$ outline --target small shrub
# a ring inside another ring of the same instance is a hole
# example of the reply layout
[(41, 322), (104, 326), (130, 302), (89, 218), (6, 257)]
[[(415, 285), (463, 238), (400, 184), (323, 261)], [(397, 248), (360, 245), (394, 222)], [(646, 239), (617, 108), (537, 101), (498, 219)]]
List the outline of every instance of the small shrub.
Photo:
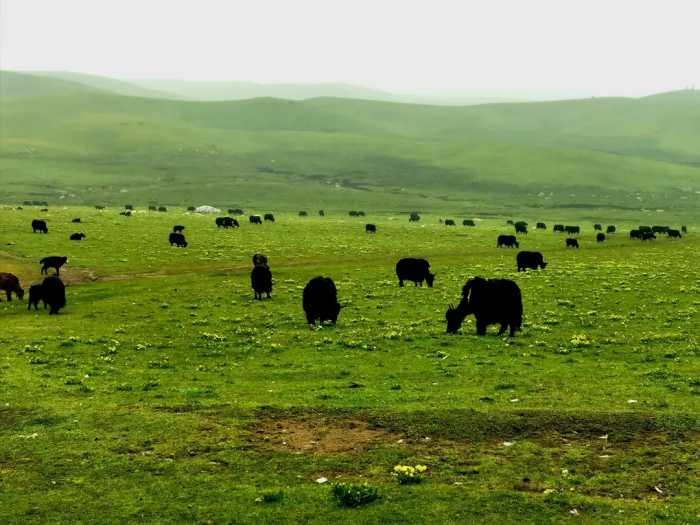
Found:
[(393, 470), (393, 473), (396, 477), (399, 484), (416, 484), (421, 482), (424, 478), (423, 473), (427, 472), (427, 467), (424, 465), (417, 465), (413, 466), (407, 465), (396, 465)]
[(368, 484), (336, 483), (332, 486), (332, 494), (340, 506), (349, 507), (358, 507), (375, 501), (378, 497), (378, 489)]

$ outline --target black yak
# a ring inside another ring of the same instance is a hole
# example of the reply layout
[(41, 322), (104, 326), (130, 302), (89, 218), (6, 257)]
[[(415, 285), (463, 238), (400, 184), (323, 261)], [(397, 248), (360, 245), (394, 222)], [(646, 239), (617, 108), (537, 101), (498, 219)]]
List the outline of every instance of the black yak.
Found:
[(40, 232), (41, 233), (48, 233), (48, 228), (46, 223), (44, 220), (36, 219), (32, 221), (31, 225), (34, 233)]
[(553, 232), (564, 232), (565, 230), (565, 228), (563, 224), (555, 224), (553, 228)]
[(186, 226), (180, 225), (174, 225), (173, 228), (173, 232), (177, 233), (181, 233), (184, 231), (185, 227)]
[(462, 221), (462, 225), (465, 226), (472, 226), (470, 227), (476, 226), (475, 221), (472, 219), (465, 219)]
[(415, 286), (421, 286), (424, 280), (428, 287), (432, 287), (434, 282), (435, 274), (429, 272), (430, 266), (428, 261), (424, 259), (408, 258), (403, 258), (396, 263), (396, 273), (399, 280), (399, 286), (404, 287), (404, 281), (413, 281)]
[(38, 304), (41, 300), (44, 304), (44, 309), (48, 305), (50, 309), (49, 314), (58, 314), (59, 310), (65, 306), (66, 302), (64, 283), (56, 276), (49, 276), (40, 284), (32, 285), (29, 290), (29, 300), (28, 309), (31, 309), (32, 304), (38, 311)]
[(452, 219), (445, 219), (444, 224), (447, 226), (454, 226), (456, 225), (454, 220)]
[(325, 215), (325, 211), (323, 210), (319, 210), (318, 213), (319, 216), (324, 217)]
[(527, 229), (527, 225), (520, 224), (516, 224), (515, 227), (515, 231), (516, 233), (525, 234), (527, 235), (528, 231)]
[(542, 222), (537, 222), (536, 227), (536, 229), (539, 229), (546, 230), (547, 228), (546, 224)]
[(53, 267), (56, 271), (56, 275), (60, 275), (60, 267), (67, 263), (68, 258), (64, 256), (50, 256), (44, 258), (39, 261), (42, 266), (41, 270), (41, 274), (48, 274), (48, 269)]
[(676, 229), (669, 229), (667, 233), (670, 239), (671, 238), (681, 238), (682, 236), (680, 231)]
[(249, 217), (249, 222), (252, 224), (262, 224), (262, 219), (260, 215), (252, 215), (250, 216)]
[(420, 216), (418, 212), (411, 212), (409, 218), (409, 222), (419, 222), (420, 220)]
[(69, 240), (77, 241), (81, 241), (82, 239), (86, 238), (86, 235), (84, 233), (80, 232), (81, 233), (75, 233), (71, 234)]
[(616, 226), (614, 225), (608, 225), (606, 229), (606, 232), (607, 234), (616, 233)]
[(184, 248), (188, 246), (187, 242), (184, 235), (180, 233), (173, 233), (175, 232), (169, 234), (169, 242), (171, 246), (175, 246)]
[(629, 231), (629, 238), (632, 239), (641, 239), (642, 237), (642, 231), (641, 231), (638, 229), (634, 229)]
[(651, 231), (642, 231), (641, 234), (641, 240), (644, 241), (655, 239), (656, 239), (656, 235)]
[(163, 206), (159, 206), (158, 209), (159, 212), (167, 212), (167, 207)]
[(375, 224), (366, 224), (365, 227), (365, 232), (368, 233), (376, 233), (377, 229)]
[(317, 319), (321, 324), (325, 321), (329, 321), (333, 324), (336, 324), (341, 307), (337, 300), (337, 292), (335, 284), (331, 278), (318, 276), (310, 280), (305, 287), (303, 293), (303, 308), (306, 316), (307, 322), (311, 327), (315, 326)]
[(298, 214), (301, 217), (307, 217), (309, 212), (301, 210), (303, 211), (299, 211)]
[(267, 295), (267, 299), (271, 297), (272, 287), (272, 275), (269, 267), (266, 265), (255, 265), (251, 272), (251, 285), (254, 291), (255, 299), (261, 300), (263, 293)]
[(215, 219), (215, 223), (218, 228), (230, 228), (236, 226), (237, 228), (238, 224), (238, 221), (230, 217), (219, 217)]
[(521, 251), (516, 255), (517, 268), (518, 272), (530, 269), (536, 270), (539, 268), (544, 269), (547, 265), (543, 258), (543, 255), (539, 252)]
[(595, 224), (594, 225), (594, 230), (597, 231), (602, 231), (602, 225), (598, 223), (597, 223)]
[(599, 242), (603, 242), (606, 240), (606, 236), (604, 233), (600, 232), (596, 235), (596, 241)]
[(21, 288), (19, 279), (15, 275), (10, 273), (0, 272), (0, 291), (5, 291), (8, 302), (12, 300), (12, 293), (16, 293), (15, 294), (19, 300), (23, 299), (24, 295), (24, 290)]
[(579, 248), (579, 244), (577, 239), (569, 238), (567, 238), (566, 241), (566, 247), (569, 248), (569, 247), (574, 248)]
[(497, 279), (487, 280), (479, 277), (468, 280), (462, 291), (462, 299), (456, 308), (450, 305), (446, 313), (447, 333), (453, 334), (458, 331), (465, 317), (471, 314), (475, 314), (477, 335), (485, 336), (487, 326), (491, 324), (501, 324), (498, 335), (502, 335), (508, 327), (510, 336), (514, 336), (516, 330), (521, 330), (523, 309), (520, 289), (512, 280)]
[(686, 225), (682, 225), (681, 228), (681, 232), (686, 233), (687, 233), (687, 227)]
[(578, 226), (570, 226), (566, 225), (564, 229), (567, 234), (572, 235), (578, 235), (580, 232), (580, 227)]
[(75, 218), (70, 222), (75, 223), (81, 223), (81, 219), (79, 218)]
[(123, 211), (119, 213), (119, 215), (129, 217), (133, 214), (132, 213), (129, 209), (128, 211)]
[(265, 214), (264, 215), (264, 221), (275, 222), (275, 218), (273, 214), (271, 213), (267, 213)]
[(499, 235), (497, 239), (497, 247), (503, 247), (501, 246), (519, 248), (519, 243), (514, 235)]

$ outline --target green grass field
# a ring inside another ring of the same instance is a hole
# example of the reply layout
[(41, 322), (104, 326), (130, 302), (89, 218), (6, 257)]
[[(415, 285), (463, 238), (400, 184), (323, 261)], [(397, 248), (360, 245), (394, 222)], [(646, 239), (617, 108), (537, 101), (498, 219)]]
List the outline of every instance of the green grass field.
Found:
[[(326, 218), (276, 212), (277, 223), (217, 230), (213, 217), (193, 215), (172, 207), (168, 213), (138, 211), (130, 218), (119, 216), (117, 208), (53, 207), (48, 210), (0, 208), (0, 270), (18, 274), (25, 287), (40, 279), (38, 259), (48, 255), (66, 255), (67, 307), (57, 316), (26, 310), (26, 302), (0, 302), (0, 523), (507, 523), (700, 523), (700, 387), (698, 223), (689, 220), (689, 234), (680, 240), (630, 241), (626, 232), (640, 223), (680, 225), (684, 214), (590, 209), (546, 210), (493, 217), (471, 213), (425, 214), (419, 224), (409, 224), (406, 215), (384, 213), (356, 219), (332, 210)], [(513, 278), (523, 290), (524, 330), (513, 338), (476, 336), (472, 317), (457, 336), (445, 335), (444, 314), (448, 303), (457, 303), (463, 282), (473, 276)], [(310, 331), (301, 308), (301, 292), (308, 279), (320, 274), (334, 277), (343, 308), (337, 326)], [(497, 234), (511, 232), (504, 219), (546, 220), (550, 230), (521, 237), (521, 249), (542, 251), (550, 265), (544, 271), (516, 273), (515, 250), (495, 248)], [(427, 257), (437, 275), (435, 288), (397, 287), (394, 262), (404, 256)], [(368, 483), (378, 489), (379, 500), (354, 509), (340, 507), (330, 496), (335, 482)], [(249, 279), (252, 253), (267, 253), (275, 281), (272, 300), (254, 301)], [(423, 483), (399, 486), (391, 471), (396, 464), (428, 466)], [(565, 249), (563, 236), (551, 233), (554, 221), (581, 225), (580, 250)], [(189, 248), (170, 248), (166, 237), (174, 224), (185, 224)], [(620, 231), (601, 244), (595, 243), (592, 222), (615, 223)], [(477, 227), (444, 227), (438, 218), (470, 218), (477, 215)], [(49, 235), (32, 234), (29, 222), (38, 216), (48, 219)], [(67, 241), (76, 230), (88, 234), (82, 243)], [(364, 234), (365, 221), (377, 224), (377, 235)]]
[(296, 101), (266, 98), (219, 102), (197, 102), (124, 96), (69, 80), (0, 71), (0, 203), (36, 200), (75, 205), (114, 204), (210, 205), (295, 211), (300, 208), (345, 210), (355, 207), (381, 212), (418, 210), (437, 213), (504, 214), (515, 205), (522, 214), (568, 206), (606, 207), (615, 210), (671, 209), (689, 219), (697, 216), (699, 205), (700, 155), (697, 148), (697, 123), (700, 116), (700, 94), (695, 91), (675, 92), (637, 99), (609, 98), (552, 102), (450, 107), (325, 98)]

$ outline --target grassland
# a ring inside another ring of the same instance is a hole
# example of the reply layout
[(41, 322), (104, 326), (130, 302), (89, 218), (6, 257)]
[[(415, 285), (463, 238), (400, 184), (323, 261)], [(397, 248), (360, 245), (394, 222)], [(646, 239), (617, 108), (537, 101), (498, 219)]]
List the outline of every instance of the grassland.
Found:
[[(419, 224), (408, 224), (405, 214), (372, 214), (365, 220), (378, 225), (377, 235), (364, 234), (364, 220), (332, 212), (326, 218), (277, 214), (277, 223), (217, 231), (212, 219), (172, 209), (167, 213), (138, 211), (128, 219), (115, 210), (51, 206), (49, 211), (0, 209), (0, 271), (14, 271), (26, 285), (39, 279), (39, 257), (67, 254), (68, 307), (58, 316), (26, 311), (26, 302), (0, 302), (0, 523), (182, 522), (187, 523), (567, 523), (700, 523), (700, 388), (698, 224), (680, 241), (630, 242), (625, 231), (640, 223), (680, 224), (675, 214), (628, 212), (616, 216), (608, 209), (508, 216), (513, 219), (561, 221), (582, 225), (581, 250), (565, 250), (563, 238), (548, 231), (521, 237), (521, 248), (542, 251), (550, 265), (543, 272), (516, 273), (515, 251), (494, 248), (497, 234), (509, 232), (504, 217), (481, 219), (475, 228), (442, 226), (437, 219), (473, 217), (469, 215), (425, 215)], [(457, 301), (463, 281), (474, 275), (515, 279), (524, 293), (525, 329), (514, 338), (475, 337), (473, 320), (456, 337), (443, 334), (446, 304)], [(320, 273), (334, 277), (344, 306), (338, 325), (311, 332), (304, 322), (300, 292), (308, 279)], [(314, 482), (322, 476), (335, 481), (367, 482), (379, 488), (380, 500), (358, 509), (342, 509), (331, 499), (329, 485)], [(398, 287), (392, 266), (402, 256), (427, 256), (437, 276), (435, 288)], [(272, 301), (255, 302), (249, 287), (250, 256), (257, 251), (268, 254), (275, 281)], [(397, 463), (428, 465), (427, 479), (417, 486), (399, 486), (390, 471)], [(621, 231), (602, 244), (594, 242), (592, 222), (615, 223)], [(165, 240), (173, 224), (185, 224), (189, 248), (171, 248)], [(48, 219), (49, 235), (33, 234), (28, 223), (39, 215)], [(282, 490), (282, 500), (267, 503), (255, 500)], [(67, 241), (73, 231), (84, 231), (88, 238), (80, 243)]]
[(490, 212), (502, 214), (514, 205), (520, 210), (552, 209), (571, 205), (634, 210), (671, 208), (689, 218), (698, 215), (700, 159), (696, 145), (700, 95), (694, 90), (637, 99), (614, 98), (540, 103), (445, 107), (328, 98), (294, 101), (267, 98), (224, 102), (194, 102), (125, 96), (62, 79), (2, 72), (0, 76), (0, 201), (44, 200), (60, 204), (146, 204), (243, 206), (292, 211), (303, 207), (346, 210), (351, 206), (375, 211)]

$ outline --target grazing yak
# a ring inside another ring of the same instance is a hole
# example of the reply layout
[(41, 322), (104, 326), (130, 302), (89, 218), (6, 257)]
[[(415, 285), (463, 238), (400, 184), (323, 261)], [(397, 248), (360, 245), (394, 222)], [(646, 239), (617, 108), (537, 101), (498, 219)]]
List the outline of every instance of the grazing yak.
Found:
[(419, 222), (421, 218), (418, 212), (411, 212), (409, 218), (409, 222)]
[(307, 217), (309, 212), (301, 210), (303, 211), (299, 211), (298, 214), (301, 217)]
[(514, 221), (509, 219), (509, 220), (506, 221), (506, 224), (510, 225), (514, 225)]
[(514, 235), (499, 235), (497, 239), (497, 247), (512, 247), (519, 248), (519, 243)]
[(15, 294), (19, 300), (23, 299), (24, 295), (24, 290), (21, 288), (19, 279), (13, 274), (4, 272), (0, 272), (0, 291), (4, 291), (6, 295), (8, 301), (12, 301), (12, 293), (16, 293)]
[(577, 239), (569, 238), (567, 238), (565, 242), (566, 242), (566, 247), (569, 248), (579, 248), (579, 244)]
[(132, 212), (129, 210), (125, 211), (123, 211), (119, 213), (119, 215), (129, 217), (132, 215)]
[(157, 211), (162, 212), (167, 212), (167, 207), (163, 206), (159, 206)]
[(132, 210), (134, 209), (133, 205), (129, 204), (128, 204), (123, 207), (127, 210), (133, 211)]
[(149, 211), (156, 211), (157, 209), (158, 208), (154, 205), (149, 205), (148, 208)]
[(682, 236), (680, 231), (676, 229), (669, 229), (667, 233), (670, 239), (671, 238), (681, 238)]
[(594, 230), (597, 231), (602, 231), (602, 225), (598, 223), (597, 223), (595, 224), (594, 225)]
[(267, 221), (275, 223), (275, 218), (273, 214), (271, 213), (268, 213), (264, 214), (264, 220)]
[(33, 305), (38, 311), (38, 304), (41, 300), (44, 304), (44, 309), (48, 305), (50, 309), (49, 314), (51, 315), (58, 314), (59, 310), (66, 306), (65, 288), (64, 283), (56, 276), (49, 276), (40, 284), (32, 285), (29, 290), (28, 311)]
[(48, 269), (53, 267), (56, 271), (56, 275), (60, 275), (60, 267), (67, 263), (68, 258), (64, 256), (50, 256), (42, 259), (38, 262), (43, 265), (41, 269), (41, 274), (48, 274)]
[(652, 227), (652, 232), (654, 233), (665, 234), (668, 232), (669, 228), (670, 227), (666, 226), (655, 225), (653, 226)]
[(240, 226), (237, 220), (230, 217), (219, 217), (215, 219), (215, 223), (218, 229), (222, 227), (226, 229), (234, 227), (238, 227)]
[(606, 229), (606, 232), (607, 234), (616, 233), (616, 226), (614, 225), (608, 225)]
[(555, 224), (553, 228), (553, 232), (562, 232), (562, 234), (565, 230), (565, 228), (563, 224)]
[(530, 269), (536, 270), (539, 268), (544, 269), (547, 265), (543, 258), (543, 255), (539, 252), (521, 251), (516, 255), (517, 268), (518, 272)]
[(462, 225), (464, 226), (468, 226), (472, 227), (476, 226), (475, 221), (472, 219), (465, 219), (462, 221)]
[(516, 224), (515, 226), (515, 230), (516, 234), (520, 233), (521, 234), (527, 234), (528, 233), (527, 226), (522, 224)]
[(375, 224), (366, 224), (365, 227), (365, 232), (368, 233), (376, 233), (377, 229)]
[(634, 229), (629, 231), (629, 238), (632, 239), (641, 239), (642, 237), (642, 232), (638, 229)]
[(362, 217), (366, 215), (364, 211), (358, 211), (352, 210), (354, 211), (349, 211), (349, 215), (352, 217)]
[(79, 218), (75, 218), (70, 222), (75, 223), (81, 223), (81, 219)]
[(186, 210), (186, 211), (190, 212), (194, 212), (196, 209), (196, 207), (192, 206), (188, 206)]
[(687, 233), (687, 227), (686, 225), (682, 225), (681, 227), (681, 231), (684, 233)]
[(570, 226), (566, 225), (564, 229), (567, 234), (570, 235), (576, 235), (580, 234), (580, 227), (578, 226)]
[(644, 225), (640, 225), (637, 229), (641, 232), (652, 232), (652, 227)]
[(447, 226), (454, 226), (456, 225), (454, 220), (452, 219), (445, 219), (444, 224)]
[(424, 259), (410, 258), (403, 258), (396, 263), (396, 274), (399, 280), (399, 286), (404, 287), (404, 281), (413, 281), (415, 286), (422, 286), (424, 280), (428, 287), (432, 287), (434, 282), (435, 274), (430, 272), (430, 265), (428, 261)]
[(606, 236), (604, 233), (600, 232), (596, 235), (596, 241), (599, 242), (603, 242), (606, 240)]
[(101, 205), (96, 205), (93, 207), (97, 210), (101, 210), (100, 211), (105, 209), (105, 206)]
[(184, 225), (174, 225), (173, 228), (173, 232), (177, 233), (181, 233), (184, 231), (185, 227)]
[(651, 231), (642, 231), (641, 234), (641, 240), (644, 241), (655, 239), (656, 239), (656, 235)]
[(262, 217), (259, 215), (252, 215), (250, 216), (249, 217), (249, 222), (252, 224), (262, 224)]
[(329, 321), (333, 324), (336, 324), (341, 307), (337, 300), (337, 292), (335, 284), (331, 278), (318, 276), (310, 280), (305, 287), (303, 291), (303, 308), (306, 316), (307, 322), (311, 327), (315, 327), (317, 319), (321, 325), (325, 321)]
[(169, 234), (169, 242), (171, 246), (175, 246), (184, 248), (188, 246), (188, 244), (183, 234), (173, 232)]
[(319, 216), (324, 217), (325, 215), (325, 211), (323, 210), (319, 210), (318, 213)]
[(456, 308), (450, 304), (446, 313), (447, 333), (454, 334), (459, 330), (465, 317), (474, 313), (476, 320), (476, 331), (479, 336), (485, 335), (487, 326), (491, 324), (501, 324), (498, 335), (502, 335), (508, 327), (509, 335), (513, 337), (516, 331), (521, 329), (523, 311), (521, 293), (517, 284), (510, 280), (498, 279), (487, 280), (479, 277), (468, 280), (462, 291), (462, 299)]
[(75, 233), (71, 234), (69, 240), (77, 241), (81, 241), (82, 239), (86, 238), (86, 235), (84, 233), (80, 232), (81, 233)]
[(252, 261), (254, 266), (268, 266), (268, 259), (265, 255), (257, 253), (259, 254), (253, 254)]
[(254, 291), (255, 299), (261, 300), (263, 292), (269, 298), (271, 297), (272, 287), (272, 275), (267, 263), (263, 265), (255, 265), (251, 272), (251, 285)]
[(48, 228), (46, 223), (44, 220), (36, 219), (34, 220), (33, 220), (31, 224), (33, 230), (33, 234), (38, 232), (47, 234), (48, 232)]
[(536, 229), (539, 229), (546, 230), (547, 228), (546, 224), (542, 222), (537, 222), (536, 227)]

